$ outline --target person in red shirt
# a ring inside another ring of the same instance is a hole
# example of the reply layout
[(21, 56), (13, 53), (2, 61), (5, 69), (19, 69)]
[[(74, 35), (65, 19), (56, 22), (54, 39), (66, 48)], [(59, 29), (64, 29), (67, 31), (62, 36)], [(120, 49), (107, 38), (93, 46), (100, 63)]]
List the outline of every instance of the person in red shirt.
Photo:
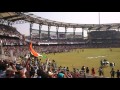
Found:
[(93, 67), (91, 71), (93, 76), (95, 75), (95, 69)]

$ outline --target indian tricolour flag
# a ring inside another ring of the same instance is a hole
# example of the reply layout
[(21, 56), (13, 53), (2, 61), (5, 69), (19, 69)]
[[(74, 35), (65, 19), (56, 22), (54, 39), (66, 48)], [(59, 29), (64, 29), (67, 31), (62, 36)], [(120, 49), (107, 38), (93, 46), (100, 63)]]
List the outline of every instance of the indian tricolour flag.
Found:
[(32, 55), (36, 57), (39, 57), (48, 58), (44, 55), (42, 55), (36, 52), (32, 47), (32, 43), (30, 43), (30, 47), (29, 48)]

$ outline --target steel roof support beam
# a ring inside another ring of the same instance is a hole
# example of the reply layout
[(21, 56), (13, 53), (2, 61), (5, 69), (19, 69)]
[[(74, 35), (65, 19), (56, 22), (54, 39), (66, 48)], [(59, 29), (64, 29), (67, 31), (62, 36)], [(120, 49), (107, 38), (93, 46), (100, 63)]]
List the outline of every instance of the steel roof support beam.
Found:
[(87, 28), (87, 40), (88, 38), (89, 30)]
[(69, 27), (65, 26), (65, 39), (67, 39), (67, 28)]
[(13, 22), (19, 20), (24, 20), (26, 18), (20, 17), (22, 18), (11, 19), (13, 20), (9, 19), (7, 19)]
[(41, 34), (42, 24), (39, 24), (39, 41), (41, 38)]
[(32, 38), (32, 32), (33, 22), (31, 22), (30, 25), (30, 41)]
[(73, 39), (75, 39), (75, 34), (76, 28), (73, 28)]
[(51, 26), (49, 24), (48, 26), (48, 39), (50, 39), (50, 30)]
[(57, 40), (59, 39), (58, 34), (59, 26), (56, 26), (56, 28)]
[(84, 37), (84, 29), (82, 27), (82, 40)]

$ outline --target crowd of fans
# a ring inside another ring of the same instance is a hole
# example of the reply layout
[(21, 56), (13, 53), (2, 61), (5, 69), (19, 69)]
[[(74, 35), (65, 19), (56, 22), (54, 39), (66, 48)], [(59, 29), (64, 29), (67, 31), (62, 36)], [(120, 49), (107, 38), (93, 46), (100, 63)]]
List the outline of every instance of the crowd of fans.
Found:
[(2, 40), (3, 45), (23, 45), (24, 43), (22, 40), (18, 39), (13, 39), (7, 38), (3, 38), (1, 39), (0, 40), (1, 42)]
[(20, 39), (21, 35), (16, 29), (17, 28), (11, 27), (6, 25), (0, 24), (0, 35), (5, 36), (15, 37), (19, 37)]
[[(74, 67), (72, 72), (71, 70), (70, 72), (69, 67), (63, 66), (58, 66), (55, 60), (52, 60), (46, 59), (46, 62), (41, 62), (41, 58), (39, 61), (38, 58), (31, 58), (25, 59), (25, 58), (21, 60), (21, 62), (6, 60), (0, 60), (0, 78), (104, 78), (104, 75), (103, 68), (101, 67), (96, 71), (96, 69), (94, 68), (89, 69), (89, 67), (82, 66), (80, 69), (75, 68)], [(120, 76), (120, 72), (119, 70), (115, 71), (113, 67), (110, 72), (111, 76), (111, 78), (115, 78), (115, 74), (118, 79)], [(99, 76), (96, 76), (96, 72), (100, 72), (99, 73)]]
[(35, 42), (36, 44), (41, 43), (50, 43), (63, 44), (85, 44), (87, 40), (81, 39), (82, 38), (76, 39), (51, 39), (45, 40), (47, 39), (43, 40), (45, 39), (38, 39), (32, 38), (31, 40)]
[[(82, 46), (76, 45), (77, 46), (72, 45), (74, 46), (68, 45), (67, 46), (65, 45), (60, 46), (62, 45), (58, 46), (55, 46), (57, 45), (53, 46), (48, 45), (46, 46), (34, 46), (34, 49), (39, 53), (43, 54), (44, 53), (49, 54), (50, 53), (54, 53), (55, 54), (56, 53), (69, 52), (73, 50), (74, 49), (80, 48)], [(3, 47), (4, 53), (5, 55), (10, 56), (10, 50), (14, 51), (13, 52), (13, 55), (16, 56), (21, 56), (19, 55), (24, 56), (29, 52), (29, 44), (25, 46), (5, 46)]]
[(87, 48), (111, 48), (109, 47), (114, 48), (120, 48), (120, 45), (118, 44), (104, 44), (98, 43), (96, 44), (88, 44), (84, 46)]
[(0, 42), (2, 42), (4, 46), (5, 45), (22, 45), (26, 43), (23, 41), (25, 41), (24, 36), (17, 31), (16, 28), (9, 26), (1, 24), (0, 25)]

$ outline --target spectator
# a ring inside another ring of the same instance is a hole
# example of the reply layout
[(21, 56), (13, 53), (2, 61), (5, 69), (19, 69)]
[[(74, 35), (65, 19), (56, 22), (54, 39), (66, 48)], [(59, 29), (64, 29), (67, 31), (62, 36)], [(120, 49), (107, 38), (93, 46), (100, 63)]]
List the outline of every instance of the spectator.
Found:
[(103, 72), (103, 68), (101, 66), (98, 71), (99, 72), (99, 76), (103, 76), (104, 75)]
[(94, 76), (95, 74), (95, 69), (93, 67), (91, 70), (92, 75)]
[(86, 74), (89, 74), (89, 68), (87, 66), (86, 70)]
[(111, 78), (114, 78), (115, 74), (114, 68), (112, 68), (110, 72), (111, 76)]
[(65, 78), (65, 76), (63, 71), (62, 71), (58, 73), (58, 78)]
[(118, 70), (117, 69), (116, 76), (118, 78), (120, 78), (120, 71)]

